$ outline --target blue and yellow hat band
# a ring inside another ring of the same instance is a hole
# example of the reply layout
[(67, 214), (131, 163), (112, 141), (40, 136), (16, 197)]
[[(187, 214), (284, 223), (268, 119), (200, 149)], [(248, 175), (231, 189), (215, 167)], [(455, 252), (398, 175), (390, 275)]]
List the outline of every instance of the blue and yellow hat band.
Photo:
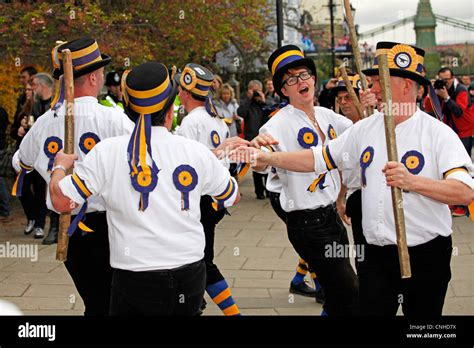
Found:
[(304, 54), (301, 51), (297, 50), (291, 50), (283, 53), (274, 60), (271, 71), (273, 76), (281, 67), (283, 67), (292, 62), (304, 58)]
[[(356, 89), (361, 89), (361, 84), (360, 77), (357, 73), (356, 75), (350, 76), (348, 76), (349, 81), (350, 81), (353, 88)], [(341, 77), (339, 77), (336, 88), (346, 88), (346, 86), (343, 78)]]
[(142, 91), (135, 90), (129, 87), (126, 83), (126, 77), (130, 71), (126, 71), (122, 79), (122, 89), (124, 91), (124, 101), (131, 109), (140, 114), (152, 114), (161, 111), (164, 107), (172, 90), (172, 86), (168, 77), (161, 85), (160, 85), (150, 90)]
[(184, 69), (180, 76), (180, 81), (179, 79), (180, 86), (189, 92), (196, 95), (201, 97), (205, 97), (208, 95), (210, 88), (212, 84), (212, 81), (208, 81), (201, 79), (197, 77), (196, 73), (192, 68), (187, 66)]
[(375, 55), (374, 64), (372, 68), (377, 70), (378, 66), (378, 56), (382, 54), (387, 54), (388, 63), (390, 69), (395, 69), (412, 72), (421, 75), (424, 61), (424, 57), (418, 54), (414, 48), (408, 45), (398, 44), (389, 49), (387, 48), (380, 48), (376, 50)]

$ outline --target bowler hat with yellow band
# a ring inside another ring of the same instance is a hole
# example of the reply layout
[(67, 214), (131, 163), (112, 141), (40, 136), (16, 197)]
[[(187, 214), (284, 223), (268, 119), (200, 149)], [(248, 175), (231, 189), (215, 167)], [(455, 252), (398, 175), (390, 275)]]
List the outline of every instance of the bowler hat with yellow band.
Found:
[(137, 114), (152, 114), (154, 118), (159, 117), (168, 110), (170, 105), (174, 103), (175, 98), (177, 94), (177, 85), (175, 81), (170, 78), (166, 66), (158, 62), (147, 62), (142, 64), (130, 71), (126, 71), (122, 77), (122, 88), (125, 105), (127, 109)]
[[(96, 40), (89, 37), (83, 37), (63, 44), (57, 47), (57, 51), (59, 63), (59, 67), (55, 67), (53, 74), (54, 78), (58, 79), (60, 75), (64, 75), (63, 64), (63, 58), (61, 52), (66, 49), (70, 49), (71, 53), (74, 79), (75, 78), (85, 75), (101, 68), (107, 65), (111, 62), (111, 58), (105, 54), (101, 54)], [(55, 59), (53, 56), (53, 64)]]
[(379, 75), (378, 64), (378, 56), (381, 54), (386, 54), (390, 73), (390, 75), (410, 79), (417, 82), (422, 85), (426, 85), (431, 82), (423, 76), (422, 73), (425, 51), (414, 46), (393, 42), (378, 42), (376, 48), (376, 49), (373, 67), (369, 69), (363, 70), (363, 73), (368, 76)]
[(204, 67), (198, 64), (192, 63), (188, 63), (185, 67), (181, 73), (177, 77), (178, 80), (181, 87), (196, 97), (203, 100), (208, 96), (212, 83), (214, 76), (211, 71)]
[(273, 84), (275, 90), (281, 98), (286, 98), (281, 91), (283, 75), (290, 69), (302, 66), (307, 67), (315, 77), (317, 77), (317, 73), (315, 64), (313, 60), (305, 57), (303, 52), (297, 45), (285, 45), (274, 51), (269, 58), (268, 63), (268, 67), (273, 77)]
[(127, 158), (130, 170), (130, 177), (132, 186), (140, 195), (137, 208), (143, 212), (148, 208), (149, 196), (154, 190), (158, 184), (158, 175), (160, 170), (153, 158), (153, 150), (151, 145), (152, 125), (163, 126), (163, 120), (167, 111), (171, 109), (177, 93), (177, 84), (169, 76), (167, 66), (157, 62), (145, 62), (132, 70), (124, 72), (122, 79), (122, 87), (124, 100), (127, 112), (135, 119), (135, 127), (131, 135), (127, 149)]
[[(357, 74), (353, 75), (348, 75), (348, 78), (355, 92), (358, 93), (361, 88), (361, 83), (360, 76)], [(336, 87), (334, 87), (331, 91), (332, 93), (336, 93), (336, 94), (340, 91), (347, 91), (347, 87), (344, 80), (341, 75), (338, 80), (337, 83)]]

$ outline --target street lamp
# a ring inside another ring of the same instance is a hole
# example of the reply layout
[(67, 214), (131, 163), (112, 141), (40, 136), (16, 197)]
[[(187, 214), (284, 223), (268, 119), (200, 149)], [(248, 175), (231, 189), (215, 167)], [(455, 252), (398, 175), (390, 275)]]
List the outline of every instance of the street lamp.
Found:
[(277, 40), (278, 48), (282, 46), (282, 43), (284, 39), (283, 35), (284, 31), (283, 32), (284, 26), (283, 22), (282, 5), (282, 0), (276, 0), (276, 9), (277, 29)]

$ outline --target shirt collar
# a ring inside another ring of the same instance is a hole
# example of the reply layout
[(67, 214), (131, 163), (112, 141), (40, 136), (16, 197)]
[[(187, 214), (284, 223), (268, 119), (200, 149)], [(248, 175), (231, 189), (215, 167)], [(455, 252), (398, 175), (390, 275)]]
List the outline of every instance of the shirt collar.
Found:
[(97, 103), (98, 101), (99, 100), (95, 97), (91, 96), (84, 96), (80, 97), (74, 98), (74, 102), (83, 103), (88, 103), (92, 102)]

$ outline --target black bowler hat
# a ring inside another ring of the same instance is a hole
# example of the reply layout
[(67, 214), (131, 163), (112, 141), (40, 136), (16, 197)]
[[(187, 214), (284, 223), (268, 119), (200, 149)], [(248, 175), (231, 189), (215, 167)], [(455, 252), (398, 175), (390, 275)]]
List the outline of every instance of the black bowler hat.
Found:
[(122, 77), (122, 90), (124, 94), (124, 101), (126, 106), (138, 114), (154, 114), (162, 110), (166, 111), (168, 106), (173, 103), (178, 91), (177, 82), (170, 78), (167, 67), (161, 63), (157, 62), (146, 62), (131, 70), (125, 71)]
[(105, 86), (119, 86), (121, 83), (121, 79), (119, 73), (115, 71), (110, 71), (112, 72), (107, 73), (105, 82)]
[(376, 49), (373, 67), (369, 69), (363, 70), (363, 73), (368, 76), (379, 75), (378, 64), (378, 56), (381, 54), (387, 54), (387, 58), (389, 67), (390, 75), (414, 80), (422, 85), (426, 85), (430, 83), (430, 81), (422, 75), (425, 51), (414, 46), (393, 42), (378, 42), (376, 48)]
[(157, 62), (148, 62), (142, 64), (130, 71), (125, 71), (122, 77), (122, 89), (126, 108), (139, 115), (133, 132), (132, 132), (127, 150), (131, 183), (134, 189), (140, 193), (139, 210), (143, 211), (147, 209), (149, 200), (149, 194), (157, 187), (159, 169), (154, 160), (151, 145), (151, 129), (154, 119), (163, 117), (164, 113), (168, 111), (174, 102), (178, 90), (177, 83), (170, 78), (166, 66)]
[(290, 69), (302, 66), (307, 67), (315, 77), (317, 77), (317, 73), (315, 64), (313, 60), (309, 58), (305, 58), (304, 54), (298, 46), (292, 45), (287, 45), (279, 48), (272, 53), (268, 61), (268, 67), (273, 76), (273, 84), (275, 90), (281, 98), (287, 98), (281, 91), (283, 75)]
[[(71, 50), (71, 54), (73, 69), (73, 74), (75, 78), (85, 75), (107, 65), (111, 62), (111, 58), (109, 56), (100, 53), (99, 47), (95, 39), (88, 37), (85, 37), (61, 44), (53, 49), (53, 65), (55, 65), (55, 69), (52, 76), (57, 79), (64, 74), (63, 69), (63, 59), (61, 54), (62, 50), (67, 49)], [(55, 58), (55, 54), (57, 54), (57, 61)]]

